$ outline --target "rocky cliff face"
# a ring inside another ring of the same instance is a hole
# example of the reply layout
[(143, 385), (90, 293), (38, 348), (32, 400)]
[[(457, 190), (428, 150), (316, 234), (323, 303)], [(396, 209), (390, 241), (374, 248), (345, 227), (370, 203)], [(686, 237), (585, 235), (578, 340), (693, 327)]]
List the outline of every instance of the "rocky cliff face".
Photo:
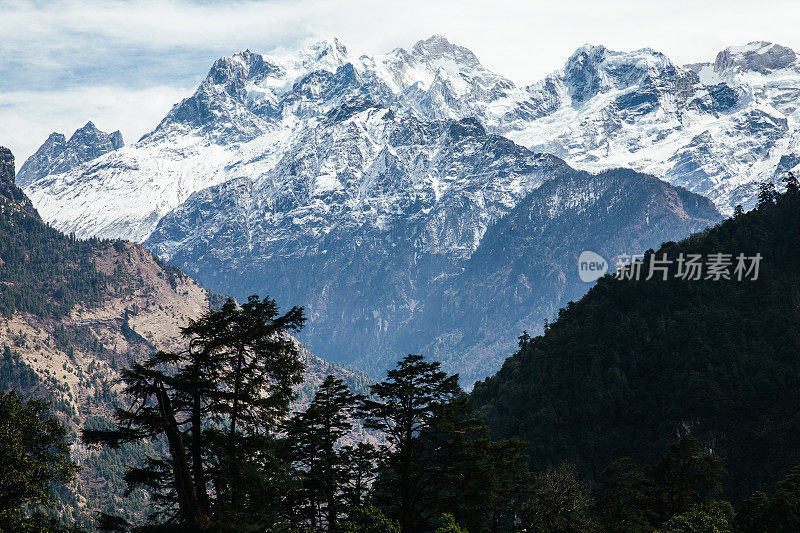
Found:
[(0, 203), (2, 203), (4, 209), (8, 209), (12, 212), (19, 212), (32, 217), (39, 219), (39, 216), (28, 198), (16, 184), (14, 171), (15, 169), (15, 159), (11, 151), (7, 148), (0, 146)]
[(118, 149), (124, 146), (122, 134), (118, 131), (108, 134), (98, 129), (90, 120), (86, 125), (75, 131), (68, 141), (62, 133), (52, 133), (41, 147), (22, 166), (17, 177), (19, 184), (24, 187), (38, 179), (53, 174), (61, 174), (69, 171), (104, 154)]
[[(586, 287), (579, 281), (574, 264), (583, 248), (610, 254), (641, 252), (666, 240), (680, 238), (720, 219), (710, 201), (636, 172), (610, 172), (597, 175), (576, 171), (554, 156), (536, 154), (500, 136), (488, 134), (476, 119), (426, 121), (403, 115), (362, 100), (352, 100), (317, 121), (312, 133), (294, 139), (272, 171), (256, 180), (236, 179), (197, 192), (161, 221), (144, 244), (210, 286), (242, 297), (251, 292), (269, 293), (282, 302), (306, 306), (310, 320), (302, 337), (313, 349), (336, 361), (351, 363), (378, 376), (405, 352), (422, 352), (442, 361), (448, 370), (462, 373), (465, 386), (493, 371), (514, 346), (515, 339), (524, 328), (534, 332), (567, 300), (578, 297)], [(512, 230), (507, 227), (510, 216), (529, 203), (539, 206), (536, 217), (520, 218)]]
[(14, 182), (14, 171), (15, 165), (13, 153), (8, 148), (0, 147), (0, 181), (5, 182), (9, 181)]

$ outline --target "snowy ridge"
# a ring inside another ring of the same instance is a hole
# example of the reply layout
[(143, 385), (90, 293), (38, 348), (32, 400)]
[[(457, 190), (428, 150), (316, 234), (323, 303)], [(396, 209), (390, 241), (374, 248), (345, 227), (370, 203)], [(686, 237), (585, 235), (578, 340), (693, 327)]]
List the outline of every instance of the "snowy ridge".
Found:
[[(694, 70), (677, 68), (662, 55), (646, 49), (628, 55), (593, 46), (579, 49), (562, 69), (534, 87), (522, 88), (485, 69), (470, 51), (436, 35), (406, 50), (355, 58), (336, 40), (316, 44), (286, 59), (246, 51), (217, 60), (194, 94), (175, 105), (158, 126), (134, 145), (105, 154), (67, 172), (40, 177), (26, 188), (44, 217), (61, 229), (82, 236), (124, 237), (141, 242), (215, 291), (246, 298), (250, 293), (269, 294), (283, 305), (304, 305), (309, 319), (302, 338), (313, 350), (331, 360), (354, 363), (377, 375), (407, 350), (435, 355), (451, 371), (464, 371), (467, 382), (493, 372), (523, 328), (533, 332), (559, 306), (587, 289), (572, 273), (574, 257), (586, 248), (609, 254), (643, 250), (702, 229), (720, 218), (711, 201), (638, 172), (619, 170), (593, 174), (574, 169), (563, 158), (600, 170), (614, 161), (600, 158), (602, 150), (615, 155), (624, 141), (627, 154), (672, 142), (670, 157), (687, 143), (680, 143), (683, 115), (704, 113), (739, 135), (724, 114), (735, 108), (764, 132), (759, 107), (746, 107), (736, 91), (715, 87), (695, 96), (699, 76)], [(674, 128), (670, 135), (654, 143), (663, 128)], [(698, 152), (686, 153), (687, 170)]]
[(759, 42), (742, 47), (732, 47), (720, 52), (714, 63), (678, 67), (661, 54), (648, 49), (628, 53), (612, 52), (602, 47), (583, 46), (567, 61), (566, 66), (530, 88), (535, 110), (533, 119), (511, 122), (503, 132), (517, 142), (534, 149), (554, 153), (577, 167), (593, 171), (622, 166), (647, 172), (711, 198), (723, 212), (730, 213), (736, 204), (753, 205), (758, 182), (775, 179), (797, 165), (800, 147), (797, 143), (797, 99), (800, 95), (800, 67), (794, 52), (782, 46)]
[(248, 50), (217, 60), (195, 93), (175, 106), (160, 124), (131, 148), (93, 155), (89, 164), (79, 158), (64, 167), (51, 152), (65, 140), (51, 137), (21, 170), (20, 181), (46, 220), (63, 230), (83, 236), (123, 237), (141, 241), (148, 237), (160, 219), (195, 192), (232, 179), (257, 180), (271, 172), (289, 146), (315, 128), (319, 118), (357, 98), (427, 121), (474, 117), (490, 132), (501, 134), (534, 151), (555, 154), (577, 168), (595, 171), (623, 166), (646, 172), (710, 197), (724, 213), (737, 204), (752, 205), (758, 181), (777, 178), (800, 163), (797, 102), (800, 97), (800, 64), (792, 49), (761, 41), (721, 51), (714, 62), (677, 67), (666, 56), (650, 49), (621, 53), (588, 44), (578, 49), (561, 68), (531, 87), (520, 87), (483, 67), (472, 52), (437, 35), (417, 43), (411, 50), (397, 49), (384, 55), (353, 57), (337, 39), (314, 44), (291, 57), (263, 56)]

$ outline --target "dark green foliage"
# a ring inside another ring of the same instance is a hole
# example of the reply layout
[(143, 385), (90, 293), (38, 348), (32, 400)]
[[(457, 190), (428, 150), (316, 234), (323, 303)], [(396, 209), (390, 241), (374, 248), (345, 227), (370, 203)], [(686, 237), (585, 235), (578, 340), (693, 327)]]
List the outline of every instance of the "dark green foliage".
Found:
[(756, 209), (681, 242), (666, 243), (646, 256), (642, 268), (646, 274), (654, 257), (667, 255), (726, 253), (748, 256), (762, 255), (758, 280), (672, 280), (677, 268), (673, 263), (668, 280), (632, 281), (603, 276), (581, 301), (568, 304), (542, 336), (527, 340), (495, 376), (475, 385), (473, 396), (495, 437), (520, 436), (526, 438), (534, 471), (565, 461), (573, 461), (583, 475), (595, 480), (612, 460), (626, 455), (641, 463), (654, 463), (664, 446), (686, 431), (713, 445), (713, 454), (725, 459), (727, 473), (725, 493), (736, 501), (760, 487), (764, 491), (800, 460), (800, 422), (797, 417), (800, 392), (800, 199), (785, 193)]
[(294, 508), (301, 522), (313, 530), (324, 524), (330, 529), (335, 529), (343, 510), (350, 510), (361, 505), (362, 494), (366, 491), (365, 478), (372, 471), (371, 450), (363, 445), (345, 448), (340, 447), (340, 440), (347, 435), (353, 426), (353, 418), (356, 405), (365, 398), (351, 393), (345, 382), (329, 374), (321, 384), (308, 408), (292, 417), (287, 425), (287, 431), (292, 447), (292, 457), (298, 468), (301, 484), (298, 501)]
[(66, 315), (75, 303), (97, 304), (102, 301), (107, 277), (96, 269), (92, 261), (93, 251), (102, 246), (106, 246), (106, 242), (97, 239), (79, 240), (64, 234), (44, 223), (32, 209), (21, 209), (18, 202), (10, 205), (8, 198), (0, 197), (0, 260), (0, 313), (9, 317), (15, 312), (29, 312), (38, 316), (58, 318)]
[(37, 375), (30, 367), (19, 360), (15, 352), (6, 344), (3, 348), (3, 354), (0, 358), (0, 390), (5, 391), (13, 390), (20, 391), (25, 391), (26, 396), (45, 393), (45, 389), (42, 385), (41, 381)]
[(760, 184), (759, 188), (758, 199), (758, 206), (761, 207), (772, 204), (775, 200), (778, 194), (774, 183), (767, 181)]
[(356, 510), (348, 520), (341, 524), (340, 529), (341, 533), (400, 533), (401, 529), (397, 522), (388, 518), (382, 511), (372, 505), (367, 505)]
[(65, 427), (50, 414), (48, 404), (40, 400), (30, 400), (25, 405), (16, 392), (0, 392), (0, 531), (48, 531), (49, 520), (37, 513), (41, 507), (53, 501), (53, 489), (55, 485), (67, 483), (73, 479), (78, 466), (70, 460)]
[(733, 508), (729, 502), (710, 501), (697, 505), (682, 513), (675, 516), (665, 523), (663, 530), (672, 533), (725, 533), (730, 532), (734, 513)]
[(374, 502), (400, 523), (402, 532), (434, 530), (441, 516), (448, 515), (471, 531), (496, 531), (509, 529), (514, 521), (515, 513), (525, 496), (528, 482), (527, 458), (522, 453), (526, 443), (516, 440), (492, 442), (483, 423), (477, 416), (468, 397), (459, 388), (457, 375), (448, 376), (436, 362), (428, 362), (420, 355), (408, 355), (387, 373), (387, 379), (371, 387), (373, 396), (364, 401), (363, 408), (366, 426), (382, 431), (389, 443), (380, 450), (378, 474), (373, 490)]
[(781, 180), (785, 185), (786, 189), (785, 194), (789, 197), (794, 197), (800, 194), (800, 183), (797, 178), (792, 172), (788, 172), (786, 176)]
[(434, 533), (467, 533), (467, 530), (463, 528), (458, 524), (453, 516), (453, 515), (445, 512), (439, 520), (439, 525), (436, 529)]
[(582, 533), (592, 531), (594, 525), (588, 513), (592, 503), (590, 487), (586, 482), (580, 479), (574, 466), (566, 463), (558, 467), (550, 468), (536, 476), (532, 493), (522, 508), (522, 525), (525, 530), (545, 533), (556, 532)]
[(653, 490), (653, 507), (660, 518), (657, 522), (663, 522), (671, 517), (688, 511), (695, 505), (708, 501), (714, 496), (719, 495), (722, 489), (722, 479), (725, 472), (722, 459), (714, 455), (692, 436), (685, 436), (679, 440), (668, 445), (666, 455), (652, 468)]
[(416, 531), (427, 524), (426, 513), (431, 511), (420, 507), (426, 504), (431, 462), (426, 461), (425, 439), (429, 436), (429, 423), (439, 409), (453, 400), (461, 393), (457, 375), (449, 376), (441, 370), (439, 363), (425, 361), (423, 356), (410, 354), (397, 363), (397, 367), (387, 372), (387, 379), (371, 386), (372, 397), (365, 400), (363, 406), (366, 427), (382, 431), (390, 444), (381, 450), (381, 474), (376, 492), (377, 502), (391, 509), (390, 516), (396, 516), (404, 533)]
[[(264, 496), (262, 488), (269, 490), (270, 481), (258, 478), (261, 469), (260, 463), (273, 461), (271, 450), (276, 446), (274, 433), (294, 396), (293, 387), (302, 381), (302, 365), (293, 342), (285, 334), (301, 330), (304, 322), (302, 309), (296, 307), (279, 316), (275, 300), (252, 296), (243, 304), (237, 307), (230, 298), (219, 310), (213, 310), (184, 329), (184, 334), (191, 339), (190, 351), (197, 355), (199, 366), (191, 365), (183, 368), (185, 387), (178, 385), (178, 390), (195, 396), (189, 408), (202, 414), (194, 419), (199, 429), (204, 410), (217, 427), (208, 431), (210, 448), (216, 459), (211, 474), (219, 502), (218, 516), (230, 515), (230, 526), (234, 528), (241, 509), (251, 507), (251, 516), (262, 505), (256, 500)], [(202, 462), (199, 455), (193, 461), (196, 465)], [(200, 437), (195, 438), (193, 429), (194, 442), (203, 442)], [(206, 482), (197, 480), (199, 486)]]
[(130, 405), (116, 411), (116, 427), (109, 429), (86, 428), (83, 433), (84, 442), (119, 447), (122, 443), (148, 441), (166, 448), (167, 453), (149, 457), (142, 466), (128, 469), (126, 480), (131, 488), (144, 487), (152, 491), (154, 500), (162, 504), (161, 512), (152, 518), (180, 523), (185, 528), (207, 529), (210, 517), (215, 521), (217, 529), (243, 530), (280, 519), (274, 503), (284, 497), (286, 484), (291, 481), (291, 471), (282, 451), (283, 444), (275, 432), (293, 397), (292, 387), (300, 382), (302, 367), (294, 343), (286, 334), (303, 326), (302, 309), (295, 308), (280, 316), (274, 300), (254, 296), (241, 306), (229, 299), (220, 309), (210, 311), (184, 328), (183, 333), (189, 340), (189, 349), (178, 353), (159, 352), (143, 363), (135, 363), (120, 373)]
[(796, 467), (782, 480), (777, 485), (777, 489), (771, 498), (762, 492), (757, 492), (744, 500), (741, 504), (735, 519), (734, 524), (737, 530), (743, 533), (786, 533), (800, 531), (800, 467)]
[(489, 439), (487, 428), (477, 416), (471, 403), (465, 395), (460, 395), (450, 402), (439, 407), (421, 435), (423, 466), (428, 485), (422, 496), (420, 507), (432, 523), (436, 523), (432, 518), (438, 515), (451, 515), (457, 523), (471, 531), (504, 531), (513, 527), (519, 511), (530, 492), (531, 479), (527, 464), (529, 459), (523, 452), (527, 444), (519, 438), (494, 442)]
[(345, 468), (341, 490), (347, 515), (352, 516), (355, 511), (363, 506), (375, 479), (375, 464), (378, 457), (377, 451), (371, 443), (359, 442), (355, 445), (346, 445), (341, 448), (342, 457)]
[(650, 496), (652, 489), (652, 480), (646, 476), (644, 469), (632, 462), (630, 458), (625, 457), (615, 461), (605, 469), (597, 482), (599, 499), (596, 503), (595, 514), (603, 529), (610, 532), (634, 532), (644, 530), (649, 523), (652, 513), (650, 509)]

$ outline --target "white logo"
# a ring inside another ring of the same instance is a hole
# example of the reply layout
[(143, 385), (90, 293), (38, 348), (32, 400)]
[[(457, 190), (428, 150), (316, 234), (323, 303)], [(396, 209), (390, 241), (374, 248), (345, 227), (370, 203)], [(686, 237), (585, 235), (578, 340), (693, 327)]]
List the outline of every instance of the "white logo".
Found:
[(580, 279), (584, 282), (592, 282), (597, 280), (607, 272), (608, 268), (608, 262), (601, 256), (594, 252), (586, 250), (581, 253), (578, 259), (578, 270)]

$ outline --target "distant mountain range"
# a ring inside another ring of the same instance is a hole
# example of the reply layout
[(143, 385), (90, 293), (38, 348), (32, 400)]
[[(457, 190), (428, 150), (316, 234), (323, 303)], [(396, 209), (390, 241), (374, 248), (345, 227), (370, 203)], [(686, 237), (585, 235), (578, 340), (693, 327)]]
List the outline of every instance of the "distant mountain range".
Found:
[[(238, 177), (256, 180), (277, 165), (294, 138), (315, 127), (315, 120), (357, 96), (423, 120), (475, 118), (490, 132), (501, 134), (534, 151), (554, 154), (577, 168), (594, 171), (617, 167), (628, 167), (657, 176), (711, 198), (722, 212), (729, 213), (738, 202), (752, 207), (756, 183), (797, 166), (800, 155), (796, 123), (797, 103), (800, 92), (800, 63), (792, 49), (761, 41), (720, 51), (715, 62), (678, 66), (657, 51), (613, 52), (601, 46), (582, 46), (560, 68), (531, 87), (522, 87), (484, 68), (472, 52), (437, 35), (416, 44), (410, 52), (399, 48), (385, 55), (352, 57), (338, 40), (318, 43), (289, 58), (264, 56), (248, 51), (218, 60), (194, 95), (177, 104), (156, 128), (135, 144), (68, 171), (43, 160), (22, 166), (21, 179), (43, 216), (62, 229), (82, 236), (93, 235), (144, 240), (164, 215), (196, 191)], [(51, 165), (56, 170), (48, 177), (38, 176)]]
[[(723, 50), (713, 63), (679, 66), (649, 48), (625, 54), (594, 45), (579, 48), (560, 69), (531, 87), (521, 87), (483, 67), (472, 52), (435, 35), (408, 50), (398, 49), (385, 55), (353, 57), (338, 40), (318, 43), (291, 57), (270, 57), (247, 51), (217, 60), (194, 94), (176, 105), (155, 129), (137, 142), (52, 174), (43, 146), (41, 161), (31, 163), (27, 191), (44, 218), (60, 229), (81, 236), (123, 237), (141, 242), (215, 290), (243, 296), (250, 292), (271, 293), (285, 304), (306, 305), (311, 316), (306, 338), (316, 352), (378, 372), (403, 352), (423, 350), (443, 359), (450, 370), (464, 371), (468, 381), (494, 370), (521, 329), (536, 330), (557, 308), (586, 289), (569, 272), (587, 242), (605, 254), (634, 253), (704, 228), (741, 203), (750, 208), (759, 181), (771, 180), (800, 163), (795, 104), (800, 96), (800, 63), (792, 49), (763, 42)], [(475, 272), (481, 272), (481, 300), (466, 299), (476, 285)], [(711, 199), (712, 203), (645, 175), (649, 174)], [(519, 206), (536, 207), (526, 220)], [(504, 230), (515, 219), (516, 235)], [(592, 226), (592, 238), (580, 228)]]

